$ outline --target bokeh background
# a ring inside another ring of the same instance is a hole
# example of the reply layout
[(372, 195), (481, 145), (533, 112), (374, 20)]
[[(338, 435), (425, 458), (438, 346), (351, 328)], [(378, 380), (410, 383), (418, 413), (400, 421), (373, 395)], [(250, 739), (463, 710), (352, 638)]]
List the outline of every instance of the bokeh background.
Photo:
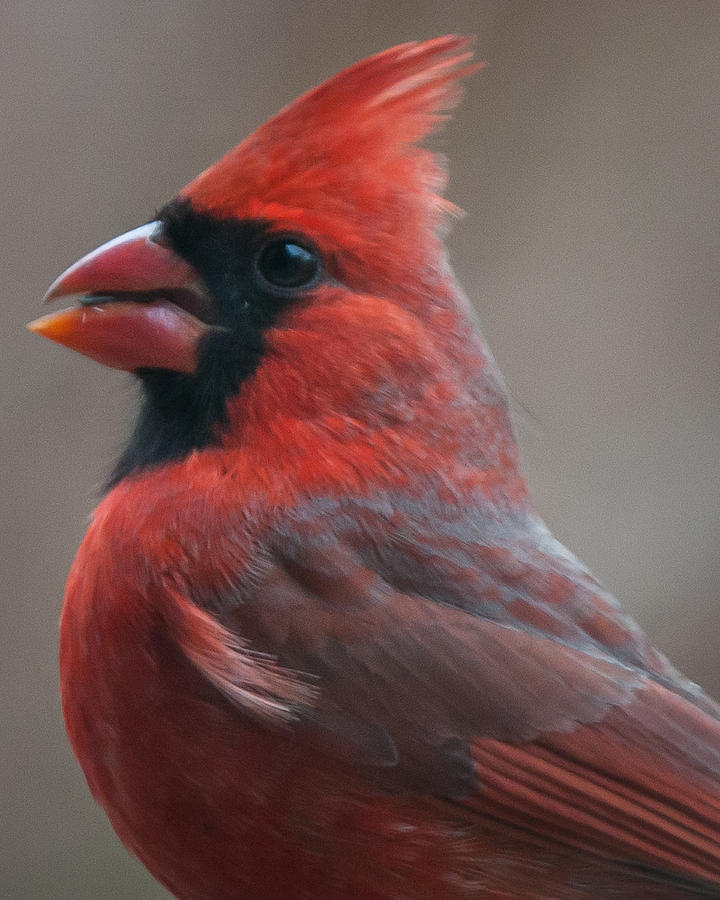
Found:
[(158, 898), (167, 896), (123, 849), (90, 797), (64, 737), (57, 695), (56, 642), (63, 582), (93, 504), (95, 492), (131, 422), (135, 391), (130, 380), (24, 332), (49, 281), (80, 254), (146, 219), (184, 183), (293, 97), (356, 59), (397, 42), (455, 31), (477, 35), (478, 52), (490, 65), (470, 82), (463, 106), (437, 143), (452, 158), (450, 197), (469, 212), (451, 237), (452, 256), (512, 390), (518, 431), (536, 503), (558, 536), (585, 560), (686, 673), (720, 695), (719, 627), (720, 271), (718, 216), (720, 193), (720, 2), (641, 0), (378, 2), (273, 2), (66, 0), (61, 4), (10, 0), (0, 12), (0, 185), (2, 475), (1, 732), (2, 808), (0, 893), (9, 898)]

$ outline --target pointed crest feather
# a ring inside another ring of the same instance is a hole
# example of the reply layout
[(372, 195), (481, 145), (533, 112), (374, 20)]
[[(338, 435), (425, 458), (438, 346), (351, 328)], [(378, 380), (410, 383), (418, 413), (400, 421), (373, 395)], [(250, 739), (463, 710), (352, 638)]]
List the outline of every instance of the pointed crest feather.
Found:
[(297, 99), (192, 182), (181, 193), (196, 206), (223, 217), (262, 218), (277, 223), (278, 228), (301, 228), (313, 237), (328, 251), (355, 252), (389, 265), (391, 254), (410, 251), (410, 239), (426, 244), (455, 208), (441, 197), (447, 178), (439, 158), (416, 144), (444, 121), (443, 112), (453, 107), (460, 97), (459, 80), (481, 67), (471, 62), (470, 39), (447, 35), (427, 42), (402, 44), (361, 61)]

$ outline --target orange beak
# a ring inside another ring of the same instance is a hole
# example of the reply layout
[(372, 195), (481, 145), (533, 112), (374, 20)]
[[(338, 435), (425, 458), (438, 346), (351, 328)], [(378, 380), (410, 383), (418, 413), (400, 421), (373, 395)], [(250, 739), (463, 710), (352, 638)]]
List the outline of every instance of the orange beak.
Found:
[(159, 231), (158, 223), (153, 222), (135, 229), (104, 244), (75, 263), (53, 282), (44, 298), (46, 302), (69, 296), (81, 297), (81, 305), (42, 317), (28, 324), (31, 330), (111, 367), (132, 371), (146, 367), (167, 369), (192, 374), (197, 369), (198, 347), (202, 337), (212, 328), (195, 314), (209, 309), (209, 301), (194, 268), (153, 238)]

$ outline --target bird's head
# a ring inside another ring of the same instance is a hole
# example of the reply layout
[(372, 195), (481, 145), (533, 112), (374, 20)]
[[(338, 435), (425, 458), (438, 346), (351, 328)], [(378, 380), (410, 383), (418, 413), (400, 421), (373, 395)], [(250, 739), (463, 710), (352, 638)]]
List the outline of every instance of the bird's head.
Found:
[(75, 263), (51, 285), (47, 300), (76, 295), (80, 305), (30, 323), (33, 330), (106, 364), (133, 372), (142, 380), (146, 399), (136, 432), (112, 479), (185, 455), (208, 444), (246, 440), (253, 425), (267, 430), (279, 418), (287, 420), (291, 406), (298, 420), (352, 418), (360, 427), (412, 420), (420, 403), (433, 418), (426, 394), (433, 392), (437, 404), (459, 404), (458, 392), (475, 392), (474, 400), (504, 411), (504, 399), (491, 360), (478, 340), (473, 341), (463, 298), (451, 277), (442, 240), (445, 223), (456, 209), (441, 196), (447, 176), (439, 158), (418, 145), (457, 100), (459, 79), (474, 70), (466, 38), (449, 37), (402, 45), (357, 63), (287, 107), (193, 181), (149, 223), (107, 243)]

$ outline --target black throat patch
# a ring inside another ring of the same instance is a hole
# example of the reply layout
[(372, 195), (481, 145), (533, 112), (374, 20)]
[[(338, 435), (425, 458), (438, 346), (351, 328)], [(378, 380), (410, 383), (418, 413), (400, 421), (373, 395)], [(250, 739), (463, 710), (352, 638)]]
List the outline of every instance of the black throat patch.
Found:
[(129, 443), (118, 460), (106, 487), (111, 488), (129, 474), (170, 461), (183, 458), (193, 451), (217, 443), (227, 420), (226, 403), (239, 389), (243, 381), (255, 371), (262, 357), (264, 332), (293, 298), (273, 290), (257, 273), (257, 255), (268, 239), (268, 223), (255, 220), (223, 220), (194, 210), (188, 201), (175, 200), (164, 208), (159, 215), (164, 238), (173, 250), (193, 266), (205, 284), (212, 301), (211, 324), (222, 326), (222, 330), (210, 330), (199, 347), (197, 374), (190, 375), (159, 369), (142, 369), (135, 372), (141, 382), (143, 394), (141, 410)]

